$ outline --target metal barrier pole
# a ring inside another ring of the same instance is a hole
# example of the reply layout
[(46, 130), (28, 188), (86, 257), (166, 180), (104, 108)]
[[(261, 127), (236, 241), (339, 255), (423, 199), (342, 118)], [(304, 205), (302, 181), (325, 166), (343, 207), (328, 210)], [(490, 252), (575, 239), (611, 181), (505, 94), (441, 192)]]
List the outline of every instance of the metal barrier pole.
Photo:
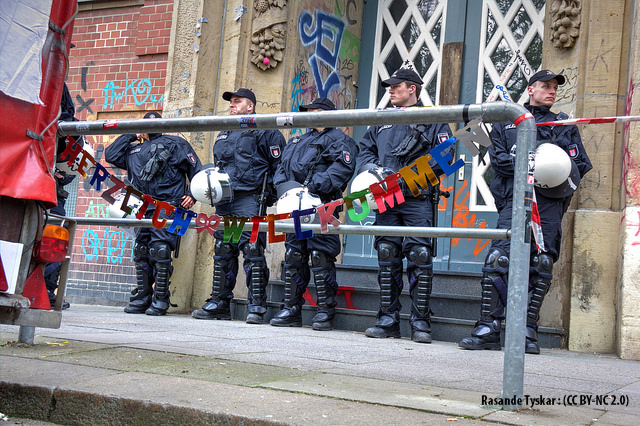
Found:
[(28, 344), (29, 345), (33, 345), (34, 341), (35, 331), (35, 326), (24, 326), (20, 325), (19, 330), (18, 343)]
[[(523, 119), (530, 113), (521, 105), (509, 102), (493, 102), (483, 104), (430, 107), (397, 108), (381, 110), (348, 110), (294, 113), (258, 114), (239, 116), (217, 116), (156, 119), (152, 120), (134, 119), (107, 121), (61, 122), (58, 127), (58, 135), (98, 135), (132, 133), (189, 132), (248, 129), (338, 127), (382, 124), (445, 123), (457, 122), (479, 118), (488, 123), (515, 121), (518, 128), (513, 202), (511, 256), (509, 275), (509, 293), (507, 303), (507, 324), (502, 397), (514, 398), (514, 404), (504, 404), (505, 409), (516, 409), (521, 407), (523, 392), (525, 325), (527, 303), (531, 202), (532, 184), (528, 180), (528, 162), (535, 149), (536, 129), (532, 118)], [(455, 229), (445, 229), (445, 233), (431, 234), (427, 236), (454, 236)], [(287, 232), (282, 224), (278, 229)], [(341, 227), (342, 231), (347, 231), (346, 227)]]
[[(340, 228), (328, 227), (327, 234), (360, 235), (406, 236), (427, 237), (443, 237), (505, 240), (510, 238), (511, 231), (506, 229), (458, 228), (428, 227), (405, 227), (350, 225), (340, 225)], [(135, 219), (67, 217), (66, 219), (78, 225), (113, 226), (152, 228), (154, 222), (150, 219), (139, 220)], [(283, 233), (295, 233), (294, 223), (283, 223), (275, 222), (274, 227), (276, 232)], [(301, 230), (311, 230), (317, 234), (321, 234), (321, 226), (317, 224), (301, 224)], [(260, 232), (268, 232), (268, 224), (264, 222), (259, 225)], [(254, 228), (252, 222), (246, 222), (243, 231), (250, 231)], [(170, 227), (174, 220), (168, 219), (164, 228)], [(194, 220), (189, 225), (190, 230), (197, 227)], [(220, 230), (224, 229), (224, 224), (222, 223), (215, 229)]]
[(517, 131), (517, 141), (514, 180), (514, 186), (512, 220), (512, 237), (510, 243), (510, 259), (506, 325), (502, 399), (507, 402), (503, 407), (508, 410), (514, 410), (522, 407), (524, 370), (526, 313), (528, 302), (528, 283), (531, 236), (530, 224), (532, 209), (532, 198), (533, 186), (528, 174), (533, 172), (533, 168), (529, 171), (529, 161), (533, 162), (533, 155), (535, 151), (536, 131), (535, 123), (532, 116), (519, 124)]

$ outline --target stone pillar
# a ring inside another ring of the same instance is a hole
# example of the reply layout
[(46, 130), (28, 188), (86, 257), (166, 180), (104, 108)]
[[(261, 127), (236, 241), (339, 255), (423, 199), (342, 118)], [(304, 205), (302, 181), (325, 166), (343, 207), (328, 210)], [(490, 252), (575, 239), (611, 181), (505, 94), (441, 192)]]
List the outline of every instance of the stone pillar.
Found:
[[(619, 318), (617, 351), (620, 358), (640, 360), (640, 312), (638, 308), (640, 304), (640, 126), (637, 121), (623, 126), (623, 139), (624, 143), (622, 167), (622, 179), (624, 186), (620, 197), (627, 200), (622, 221), (622, 248), (619, 286), (618, 309)], [(640, 6), (635, 2), (635, 8), (632, 12), (631, 42), (629, 59), (629, 71), (626, 82), (627, 96), (624, 115), (640, 115), (640, 93), (637, 89), (640, 81), (640, 54), (638, 50), (640, 43), (640, 27), (637, 23), (640, 18)]]
[[(217, 87), (216, 81), (219, 70), (219, 60), (223, 23), (224, 3), (216, 0), (176, 0), (174, 5), (165, 90), (164, 117), (186, 117), (212, 114), (214, 107), (214, 96)], [(171, 282), (172, 303), (179, 305), (170, 310), (180, 312), (189, 312), (193, 307), (192, 298), (197, 296), (200, 304), (206, 299), (207, 289), (210, 293), (212, 272), (213, 238), (205, 232), (199, 235), (191, 229), (182, 238), (179, 258), (174, 261), (174, 271)], [(210, 161), (210, 148), (213, 138), (212, 132), (181, 133), (190, 143), (204, 165)], [(212, 209), (197, 203), (192, 210), (198, 212), (205, 210), (212, 215)]]
[[(607, 353), (616, 350), (616, 306), (618, 294), (620, 247), (619, 243), (621, 211), (620, 197), (621, 185), (619, 169), (623, 149), (622, 126), (610, 125), (581, 125), (583, 143), (594, 167), (584, 178), (568, 212), (565, 225), (573, 223), (573, 228), (563, 227), (563, 260), (571, 264), (570, 273), (569, 350)], [(561, 71), (568, 77), (568, 81), (559, 93), (554, 110), (562, 110), (576, 117), (616, 116), (622, 112), (626, 84), (621, 82), (628, 58), (628, 20), (624, 13), (633, 2), (623, 0), (615, 0), (601, 4), (579, 1), (573, 2), (579, 10), (579, 34), (573, 47), (564, 47), (568, 39), (559, 40), (556, 22), (569, 17), (557, 15), (559, 1), (554, 0), (548, 3), (543, 64), (545, 68)]]
[[(206, 115), (210, 114), (223, 115), (228, 113), (228, 103), (221, 98), (223, 92), (243, 87), (253, 90), (257, 99), (257, 114), (297, 111), (300, 104), (307, 103), (320, 96), (329, 97), (339, 108), (354, 109), (360, 46), (360, 35), (363, 7), (357, 2), (267, 0), (248, 1), (232, 0), (203, 0), (197, 1), (175, 0), (164, 111), (166, 117)], [(178, 311), (185, 312), (202, 305), (211, 290), (213, 238), (205, 232), (198, 235), (191, 231), (183, 237), (180, 258), (173, 276), (172, 300), (179, 305)], [(184, 134), (205, 164), (212, 160), (212, 149), (217, 131)], [(279, 279), (285, 244), (267, 244), (266, 256), (272, 279)], [(247, 297), (244, 276), (241, 271), (234, 294), (238, 297)], [(215, 209), (197, 203), (193, 210), (213, 214)], [(330, 38), (326, 31), (327, 27), (335, 31)], [(286, 139), (293, 131), (283, 131)], [(301, 134), (305, 129), (293, 129)]]

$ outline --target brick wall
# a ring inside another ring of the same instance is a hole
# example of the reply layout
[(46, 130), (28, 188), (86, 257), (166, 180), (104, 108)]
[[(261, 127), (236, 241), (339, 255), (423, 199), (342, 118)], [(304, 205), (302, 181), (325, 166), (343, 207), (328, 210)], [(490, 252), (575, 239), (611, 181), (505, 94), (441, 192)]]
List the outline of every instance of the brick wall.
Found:
[[(76, 117), (80, 120), (96, 120), (126, 118), (141, 118), (145, 112), (152, 110), (162, 111), (173, 5), (173, 0), (79, 1), (79, 12), (75, 20), (72, 42), (77, 46), (71, 50), (67, 84), (76, 106)], [(132, 255), (134, 239), (131, 230), (110, 226), (79, 226), (75, 235), (73, 252), (67, 286), (67, 298), (71, 302), (124, 305), (135, 282)], [(89, 184), (89, 175), (87, 179), (79, 177), (77, 199), (69, 201), (67, 215), (85, 217), (107, 217), (108, 204)], [(125, 181), (124, 171), (111, 169), (103, 158), (104, 149), (117, 135), (87, 137), (95, 152), (94, 157), (114, 175)]]

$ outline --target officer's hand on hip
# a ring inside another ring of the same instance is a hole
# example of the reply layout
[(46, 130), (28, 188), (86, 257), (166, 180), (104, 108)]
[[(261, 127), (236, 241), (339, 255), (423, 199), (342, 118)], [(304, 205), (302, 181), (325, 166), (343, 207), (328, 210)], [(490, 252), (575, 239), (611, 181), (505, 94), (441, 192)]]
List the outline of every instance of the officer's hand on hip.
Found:
[(195, 203), (195, 199), (188, 195), (184, 195), (182, 198), (181, 208), (182, 207), (188, 209), (192, 207)]

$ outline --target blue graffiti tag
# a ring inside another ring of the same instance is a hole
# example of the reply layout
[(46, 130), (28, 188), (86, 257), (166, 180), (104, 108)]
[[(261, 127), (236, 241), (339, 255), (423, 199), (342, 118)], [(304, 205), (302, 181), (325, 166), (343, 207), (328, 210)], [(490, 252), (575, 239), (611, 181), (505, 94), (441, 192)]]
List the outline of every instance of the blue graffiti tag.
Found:
[[(136, 105), (141, 105), (148, 101), (154, 105), (158, 104), (162, 106), (164, 98), (164, 94), (158, 98), (154, 95), (151, 94), (152, 84), (150, 79), (135, 79), (130, 82), (127, 76), (125, 87), (119, 92), (120, 86), (116, 85), (113, 81), (109, 81), (103, 90), (104, 92), (104, 109), (113, 109), (114, 101), (118, 102), (122, 101), (126, 105), (131, 97)], [(142, 100), (138, 98), (142, 96)]]
[[(314, 19), (308, 11), (304, 11), (300, 16), (299, 21), (299, 27), (300, 39), (305, 47), (315, 42), (315, 48), (314, 53), (307, 59), (312, 69), (318, 92), (319, 97), (327, 97), (332, 88), (340, 85), (340, 79), (337, 70), (337, 65), (342, 37), (344, 32), (345, 24), (339, 19), (320, 10), (315, 10), (315, 27), (313, 30)], [(320, 71), (320, 65), (319, 61), (323, 61), (331, 72), (324, 81)]]
[[(136, 240), (130, 234), (123, 230), (111, 231), (107, 226), (101, 239), (97, 232), (91, 229), (87, 229), (83, 232), (82, 241), (82, 250), (86, 261), (90, 261), (97, 260), (102, 252), (106, 251), (105, 255), (108, 263), (121, 264), (123, 259), (124, 250), (128, 240), (131, 240), (132, 248)], [(130, 260), (133, 261), (133, 251), (131, 248), (131, 255)]]

